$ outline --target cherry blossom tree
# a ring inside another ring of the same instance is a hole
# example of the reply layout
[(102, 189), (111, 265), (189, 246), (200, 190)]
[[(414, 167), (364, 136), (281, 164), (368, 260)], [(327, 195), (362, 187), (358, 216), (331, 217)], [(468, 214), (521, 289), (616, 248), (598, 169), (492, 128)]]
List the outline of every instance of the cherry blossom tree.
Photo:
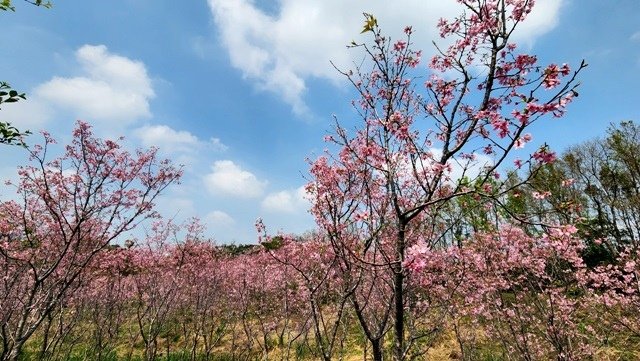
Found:
[(155, 149), (131, 153), (123, 149), (117, 142), (95, 138), (88, 123), (78, 122), (73, 133), (73, 140), (65, 149), (65, 154), (49, 162), (47, 154), (55, 140), (44, 132), (44, 145), (30, 149), (32, 165), (19, 168), (20, 182), (14, 185), (22, 201), (7, 201), (0, 204), (0, 268), (2, 275), (0, 307), (0, 339), (2, 343), (0, 359), (13, 360), (18, 358), (25, 343), (68, 295), (83, 284), (84, 272), (98, 253), (124, 233), (131, 230), (142, 220), (156, 216), (153, 206), (156, 198), (168, 186), (179, 179), (182, 171), (166, 160), (159, 160)]
[(258, 239), (268, 253), (279, 266), (281, 270), (289, 271), (289, 279), (297, 280), (292, 285), (300, 311), (297, 315), (303, 325), (299, 333), (293, 337), (288, 338), (293, 341), (311, 328), (315, 342), (315, 346), (311, 348), (315, 355), (322, 360), (328, 361), (343, 351), (343, 345), (349, 333), (345, 331), (348, 320), (348, 301), (355, 289), (351, 283), (347, 282), (341, 277), (342, 273), (338, 266), (339, 259), (333, 251), (332, 246), (318, 234), (310, 234), (300, 237), (281, 234), (273, 237), (268, 235), (262, 220), (258, 220), (256, 224), (259, 233)]
[[(549, 359), (564, 360), (581, 360), (594, 352), (590, 340), (594, 333), (578, 325), (587, 320), (586, 303), (587, 269), (580, 255), (583, 245), (580, 239), (574, 237), (577, 230), (573, 225), (554, 228), (539, 236), (529, 236), (520, 228), (506, 225), (498, 231), (477, 234), (462, 247), (451, 246), (443, 249), (434, 250), (421, 244), (412, 247), (406, 265), (413, 273), (415, 282), (420, 283), (430, 296), (443, 299), (453, 320), (468, 319), (474, 320), (469, 328), (484, 331), (484, 336), (503, 348), (503, 353), (508, 359), (529, 360)], [(458, 334), (458, 340), (463, 359), (476, 359), (478, 346), (462, 336)], [(453, 327), (456, 333), (465, 331)]]
[(88, 279), (91, 279), (84, 286), (74, 292), (74, 301), (68, 305), (74, 313), (81, 315), (83, 321), (90, 325), (89, 332), (82, 330), (84, 334), (83, 340), (87, 346), (86, 354), (93, 359), (100, 360), (112, 358), (119, 340), (119, 336), (125, 329), (125, 324), (133, 316), (129, 313), (133, 291), (131, 276), (138, 270), (133, 262), (133, 254), (135, 250), (131, 248), (133, 241), (129, 240), (127, 248), (115, 247), (108, 248), (98, 254), (89, 272)]
[(186, 255), (182, 248), (176, 245), (179, 240), (176, 235), (181, 230), (180, 226), (170, 221), (156, 221), (146, 237), (145, 243), (132, 254), (132, 262), (137, 271), (130, 275), (132, 285), (133, 317), (136, 327), (137, 337), (131, 340), (131, 352), (137, 340), (141, 339), (144, 345), (144, 360), (155, 360), (159, 355), (159, 338), (161, 333), (166, 331), (179, 303), (181, 272), (186, 263), (185, 259)]
[(535, 56), (521, 53), (510, 40), (515, 30), (533, 9), (534, 0), (491, 0), (473, 1), (459, 0), (465, 12), (453, 21), (441, 20), (438, 25), (442, 37), (450, 39), (448, 48), (439, 50), (429, 63), (430, 72), (423, 84), (416, 83), (421, 52), (413, 50), (411, 41), (412, 27), (405, 28), (406, 39), (394, 41), (382, 34), (374, 16), (368, 14), (363, 32), (372, 34), (373, 45), (352, 43), (353, 47), (363, 50), (369, 61), (351, 71), (342, 71), (361, 97), (353, 104), (363, 122), (351, 133), (337, 122), (334, 134), (325, 139), (339, 148), (338, 153), (321, 156), (311, 166), (312, 180), (307, 188), (313, 196), (312, 213), (340, 257), (345, 274), (357, 288), (350, 299), (363, 329), (371, 342), (375, 360), (383, 359), (382, 338), (391, 329), (394, 335), (393, 358), (401, 361), (417, 351), (413, 346), (436, 331), (436, 327), (410, 328), (407, 319), (416, 319), (411, 299), (414, 292), (404, 265), (407, 249), (420, 242), (434, 248), (446, 246), (440, 236), (448, 226), (438, 221), (437, 212), (458, 196), (473, 194), (498, 203), (509, 187), (501, 180), (500, 167), (512, 160), (517, 168), (538, 166), (554, 161), (555, 155), (546, 145), (525, 153), (519, 150), (533, 140), (526, 128), (545, 116), (562, 117), (567, 105), (576, 95), (576, 76), (587, 64), (582, 64), (573, 72), (567, 64), (539, 65)]
[[(198, 354), (201, 350), (205, 359), (209, 359), (212, 355), (214, 348), (218, 347), (233, 326), (234, 305), (226, 291), (229, 284), (232, 280), (227, 279), (227, 260), (212, 242), (192, 236), (184, 242), (180, 242), (173, 252), (180, 252), (184, 255), (182, 259), (184, 263), (177, 273), (179, 284), (177, 298), (177, 311), (174, 318), (180, 325), (182, 338), (188, 347), (186, 351), (192, 360), (198, 359)], [(191, 224), (189, 234), (194, 234), (194, 224)]]
[(618, 256), (614, 264), (601, 265), (595, 268), (589, 275), (590, 280), (589, 287), (591, 291), (591, 304), (597, 314), (596, 323), (600, 327), (604, 337), (619, 345), (621, 349), (627, 348), (632, 349), (633, 342), (629, 343), (623, 340), (615, 340), (626, 335), (631, 335), (630, 339), (636, 339), (640, 334), (640, 249), (632, 247), (626, 247)]

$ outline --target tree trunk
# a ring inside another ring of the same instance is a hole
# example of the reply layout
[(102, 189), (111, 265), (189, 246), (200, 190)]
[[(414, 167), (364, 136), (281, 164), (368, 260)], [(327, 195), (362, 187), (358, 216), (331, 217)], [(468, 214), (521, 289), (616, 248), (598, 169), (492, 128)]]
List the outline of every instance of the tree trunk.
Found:
[(404, 276), (402, 272), (402, 267), (400, 264), (394, 276), (394, 287), (395, 315), (394, 324), (395, 334), (394, 357), (394, 361), (400, 361), (403, 359), (404, 347), (404, 301), (403, 288)]
[(22, 345), (15, 345), (13, 349), (6, 355), (5, 361), (18, 361), (22, 349)]
[(381, 344), (381, 339), (377, 339), (375, 340), (371, 340), (373, 359), (375, 361), (381, 361), (383, 360), (383, 356)]
[(393, 357), (395, 361), (400, 361), (403, 359), (404, 349), (404, 281), (403, 265), (405, 256), (405, 226), (404, 221), (401, 220), (399, 226), (396, 242), (397, 263), (394, 267), (394, 297), (395, 307), (394, 312), (395, 314), (394, 321), (395, 341)]

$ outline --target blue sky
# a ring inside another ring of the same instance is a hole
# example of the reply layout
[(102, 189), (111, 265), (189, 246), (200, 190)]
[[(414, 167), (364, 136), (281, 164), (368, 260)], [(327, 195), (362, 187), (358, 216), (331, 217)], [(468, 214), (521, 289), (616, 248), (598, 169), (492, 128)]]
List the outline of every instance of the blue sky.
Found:
[[(391, 2), (383, 0), (193, 0), (181, 2), (141, 0), (85, 1), (57, 0), (49, 11), (16, 1), (16, 13), (2, 13), (3, 35), (0, 39), (0, 78), (28, 94), (28, 101), (3, 107), (0, 117), (23, 129), (45, 129), (66, 140), (76, 118), (93, 123), (97, 133), (108, 137), (125, 135), (131, 147), (158, 145), (165, 155), (186, 166), (183, 183), (170, 189), (157, 205), (166, 216), (182, 219), (196, 215), (209, 224), (209, 234), (220, 242), (255, 243), (254, 220), (261, 216), (272, 231), (302, 232), (313, 227), (301, 189), (308, 166), (304, 158), (318, 156), (325, 146), (321, 138), (331, 129), (333, 114), (348, 125), (357, 119), (349, 104), (354, 96), (347, 84), (329, 64), (330, 59), (345, 69), (363, 54), (344, 48), (352, 39), (365, 41), (360, 33), (363, 11), (375, 14), (380, 24), (394, 36), (407, 24), (416, 29), (415, 46), (431, 55), (437, 18), (457, 15), (455, 1), (398, 0)], [(627, 119), (639, 121), (640, 47), (640, 2), (633, 0), (606, 1), (596, 0), (538, 0), (535, 12), (516, 36), (520, 44), (545, 62), (578, 64), (582, 58), (590, 64), (581, 77), (580, 95), (564, 118), (543, 120), (532, 129), (536, 145), (547, 141), (557, 152), (570, 145), (603, 134), (609, 123)], [(15, 165), (24, 162), (24, 151), (4, 147), (0, 156), (0, 177), (15, 178)], [(0, 190), (0, 198), (10, 197), (9, 190)], [(31, 136), (29, 142), (38, 142), (38, 136)]]

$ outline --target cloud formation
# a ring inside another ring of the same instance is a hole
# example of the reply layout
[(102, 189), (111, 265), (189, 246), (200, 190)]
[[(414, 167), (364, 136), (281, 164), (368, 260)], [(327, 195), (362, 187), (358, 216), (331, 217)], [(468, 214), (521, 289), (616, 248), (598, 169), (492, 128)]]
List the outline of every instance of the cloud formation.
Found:
[(261, 204), (262, 208), (266, 211), (276, 213), (287, 213), (291, 214), (296, 213), (302, 213), (308, 210), (311, 204), (308, 199), (304, 186), (293, 190), (287, 190), (271, 193), (267, 195)]
[(164, 156), (171, 158), (179, 164), (186, 165), (188, 170), (193, 171), (198, 171), (197, 167), (193, 166), (200, 161), (204, 161), (203, 155), (212, 153), (221, 153), (229, 149), (219, 138), (212, 138), (208, 141), (201, 140), (196, 136), (188, 131), (184, 130), (176, 130), (166, 125), (154, 125), (148, 124), (132, 130), (132, 134), (140, 140), (141, 145), (146, 148), (153, 147), (157, 147)]
[[(416, 31), (414, 42), (425, 51), (426, 57), (432, 52), (431, 41), (440, 39), (435, 26), (440, 17), (451, 18), (460, 13), (460, 5), (453, 1), (400, 0), (395, 1), (367, 0), (355, 0), (346, 2), (341, 0), (280, 0), (278, 9), (273, 13), (260, 8), (258, 2), (250, 0), (208, 0), (209, 5), (223, 45), (227, 50), (232, 66), (240, 70), (245, 78), (255, 83), (259, 89), (273, 92), (290, 105), (296, 115), (305, 115), (309, 110), (303, 99), (307, 81), (312, 78), (324, 79), (336, 83), (341, 77), (330, 64), (330, 59), (340, 68), (350, 68), (353, 61), (361, 61), (362, 54), (355, 51), (348, 51), (345, 47), (352, 39), (365, 40), (358, 33), (362, 27), (363, 12), (375, 14), (384, 30), (397, 39), (405, 25), (412, 25)], [(515, 40), (531, 45), (538, 36), (551, 30), (558, 22), (559, 10), (565, 0), (538, 0), (534, 11), (519, 29)]]
[(39, 99), (29, 96), (26, 100), (22, 100), (15, 103), (3, 104), (2, 109), (1, 118), (0, 120), (8, 122), (20, 129), (27, 129), (34, 130), (43, 129), (48, 120), (52, 118), (54, 112), (47, 103)]
[(205, 220), (207, 224), (214, 228), (227, 228), (235, 224), (235, 220), (231, 216), (224, 212), (219, 210), (214, 210), (206, 215)]
[(71, 77), (55, 77), (37, 87), (34, 91), (35, 96), (58, 108), (73, 112), (76, 117), (91, 121), (103, 121), (116, 122), (124, 125), (132, 123), (139, 119), (151, 118), (149, 102), (155, 95), (151, 80), (143, 63), (118, 55), (110, 53), (105, 45), (84, 45), (76, 51), (75, 57), (82, 70), (81, 74)]
[(243, 169), (230, 160), (215, 161), (211, 168), (211, 172), (204, 176), (204, 183), (208, 191), (215, 196), (221, 196), (234, 197), (248, 199), (260, 197), (263, 193), (268, 182), (259, 180), (254, 174)]
[(198, 146), (199, 142), (198, 138), (187, 131), (177, 131), (166, 125), (145, 125), (145, 126), (138, 128), (133, 131), (133, 134), (140, 139), (143, 146), (148, 147), (157, 147), (168, 153), (177, 152), (184, 152), (189, 151)]
[(214, 151), (219, 152), (224, 152), (228, 150), (228, 146), (223, 143), (222, 142), (219, 138), (211, 137), (209, 143), (211, 147), (212, 147)]

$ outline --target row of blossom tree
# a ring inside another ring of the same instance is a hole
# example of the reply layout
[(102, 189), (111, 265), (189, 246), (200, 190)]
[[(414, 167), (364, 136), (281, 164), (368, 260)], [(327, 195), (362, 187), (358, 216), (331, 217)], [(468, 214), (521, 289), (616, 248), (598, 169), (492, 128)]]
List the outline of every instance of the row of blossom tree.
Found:
[[(380, 285), (382, 272), (359, 272), (357, 281), (324, 235), (312, 234), (302, 237), (261, 235), (263, 244), (236, 255), (203, 239), (197, 221), (181, 226), (157, 220), (144, 241), (122, 247), (108, 247), (100, 251), (56, 303), (43, 312), (40, 324), (28, 308), (15, 306), (33, 293), (26, 287), (13, 290), (2, 299), (4, 338), (11, 341), (24, 320), (36, 329), (25, 346), (10, 343), (3, 359), (13, 359), (10, 352), (20, 346), (22, 357), (44, 360), (62, 360), (70, 357), (101, 360), (116, 359), (158, 360), (170, 356), (182, 359), (341, 359), (361, 353), (366, 360), (393, 357), (393, 327), (387, 326), (383, 333), (379, 352), (364, 328), (384, 322), (381, 314), (393, 320), (388, 301), (391, 291)], [(621, 252), (615, 263), (588, 268), (580, 255), (584, 247), (573, 226), (557, 227), (533, 237), (519, 227), (503, 225), (499, 231), (479, 232), (466, 240), (463, 247), (452, 245), (435, 249), (421, 245), (411, 248), (404, 265), (409, 279), (407, 302), (409, 334), (404, 359), (422, 359), (445, 339), (456, 341), (449, 348), (452, 358), (475, 360), (487, 357), (509, 360), (585, 360), (612, 347), (637, 353), (639, 329), (640, 291), (637, 286), (638, 252)], [(6, 272), (4, 276), (24, 280), (27, 275)], [(354, 263), (353, 268), (373, 267)]]
[[(117, 142), (95, 139), (88, 124), (79, 122), (64, 156), (49, 162), (45, 157), (53, 139), (45, 134), (45, 145), (31, 148), (32, 166), (20, 168), (20, 182), (14, 186), (22, 200), (0, 203), (0, 360), (16, 360), (27, 355), (40, 359), (140, 357), (150, 361), (176, 352), (188, 359), (214, 359), (222, 353), (234, 359), (339, 359), (356, 351), (373, 360), (421, 358), (447, 335), (454, 335), (456, 357), (474, 361), (487, 352), (507, 360), (583, 360), (611, 344), (628, 346), (615, 335), (639, 336), (640, 289), (637, 239), (627, 242), (584, 233), (594, 225), (584, 222), (584, 211), (564, 197), (576, 180), (554, 174), (555, 154), (544, 145), (529, 153), (521, 150), (533, 138), (526, 130), (539, 119), (562, 116), (576, 94), (576, 76), (587, 64), (572, 71), (568, 65), (539, 65), (535, 56), (520, 53), (509, 38), (534, 7), (534, 0), (458, 0), (465, 10), (459, 18), (438, 23), (442, 36), (452, 40), (428, 63), (431, 69), (423, 84), (417, 83), (421, 53), (412, 49), (412, 27), (405, 28), (405, 39), (394, 41), (383, 35), (374, 16), (368, 14), (363, 32), (372, 34), (373, 44), (352, 44), (366, 53), (368, 61), (344, 74), (360, 95), (354, 106), (362, 120), (353, 132), (337, 123), (334, 134), (325, 137), (335, 150), (312, 162), (307, 188), (318, 229), (308, 237), (270, 236), (261, 222), (257, 222), (260, 246), (235, 256), (202, 239), (198, 222), (181, 226), (158, 220), (145, 238), (121, 247), (112, 245), (142, 220), (156, 216), (152, 204), (161, 191), (180, 178), (181, 170), (157, 158), (154, 150), (132, 154), (121, 149)], [(609, 253), (605, 261), (585, 264), (585, 248), (604, 244)], [(617, 221), (620, 207), (614, 204), (597, 214), (608, 224), (638, 233)], [(631, 196), (637, 195), (640, 183), (628, 176), (621, 187)], [(611, 143), (624, 150), (626, 140), (621, 135)], [(544, 179), (557, 180), (561, 185), (545, 185)], [(626, 209), (627, 219), (634, 220), (633, 209)]]

